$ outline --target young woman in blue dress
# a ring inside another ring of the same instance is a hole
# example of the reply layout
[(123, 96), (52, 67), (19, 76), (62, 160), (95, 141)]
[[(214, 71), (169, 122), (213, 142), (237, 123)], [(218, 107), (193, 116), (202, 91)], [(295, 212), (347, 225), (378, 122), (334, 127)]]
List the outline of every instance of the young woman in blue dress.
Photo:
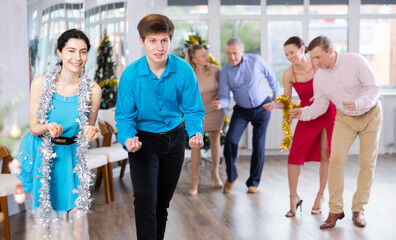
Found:
[[(88, 79), (84, 70), (90, 47), (89, 39), (81, 30), (72, 29), (65, 32), (58, 38), (56, 52), (61, 61), (56, 66), (52, 67), (46, 75), (37, 76), (31, 83), (29, 114), (30, 131), (25, 135), (20, 147), (18, 158), (21, 164), (22, 171), (19, 177), (25, 190), (30, 193), (33, 210), (43, 206), (47, 212), (56, 211), (68, 212), (80, 209), (86, 212), (91, 202), (89, 191), (90, 172), (87, 168), (85, 158), (88, 146), (88, 141), (98, 138), (99, 129), (95, 128), (95, 123), (101, 99), (101, 89), (98, 84)], [(44, 205), (50, 205), (49, 209)]]

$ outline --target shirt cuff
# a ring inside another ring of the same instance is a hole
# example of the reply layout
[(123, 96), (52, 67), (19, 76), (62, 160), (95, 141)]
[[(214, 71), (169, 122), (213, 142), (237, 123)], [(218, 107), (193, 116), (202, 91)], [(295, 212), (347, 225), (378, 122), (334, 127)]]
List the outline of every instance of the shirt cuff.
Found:
[(308, 121), (312, 119), (310, 118), (308, 108), (307, 110), (304, 106), (304, 108), (301, 108), (301, 116), (299, 120), (306, 121)]

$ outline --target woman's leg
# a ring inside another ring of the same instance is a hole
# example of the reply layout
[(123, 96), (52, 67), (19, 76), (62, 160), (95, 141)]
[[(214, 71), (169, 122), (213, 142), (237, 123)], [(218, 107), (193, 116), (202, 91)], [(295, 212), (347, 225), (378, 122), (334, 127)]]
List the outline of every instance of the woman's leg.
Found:
[(299, 197), (297, 193), (297, 189), (298, 181), (301, 169), (301, 166), (296, 164), (288, 164), (288, 178), (289, 182), (290, 200), (290, 211), (285, 215), (288, 217), (292, 217), (295, 215), (297, 206), (302, 204), (302, 202)]
[(200, 149), (193, 149), (195, 148), (191, 149), (191, 161), (192, 179), (192, 184), (190, 189), (188, 193), (191, 196), (196, 195), (198, 194), (199, 180), (200, 182), (198, 174), (200, 164), (201, 156)]
[(222, 183), (221, 179), (219, 175), (220, 153), (220, 130), (216, 130), (214, 131), (210, 131), (210, 136), (209, 134), (210, 142), (210, 146), (212, 159), (213, 165), (211, 176), (214, 183), (215, 188), (222, 188)]
[(77, 208), (75, 206), (74, 208), (68, 211), (67, 217), (69, 222), (72, 220), (72, 233), (74, 237), (74, 239), (79, 240), (89, 240), (88, 222), (86, 214), (79, 216), (77, 212)]
[(321, 213), (322, 206), (324, 201), (324, 193), (327, 183), (328, 176), (329, 154), (328, 143), (327, 138), (327, 134), (325, 129), (323, 129), (321, 133), (320, 147), (321, 157), (319, 176), (320, 182), (318, 194), (317, 194), (314, 205), (312, 209), (312, 214), (317, 214)]

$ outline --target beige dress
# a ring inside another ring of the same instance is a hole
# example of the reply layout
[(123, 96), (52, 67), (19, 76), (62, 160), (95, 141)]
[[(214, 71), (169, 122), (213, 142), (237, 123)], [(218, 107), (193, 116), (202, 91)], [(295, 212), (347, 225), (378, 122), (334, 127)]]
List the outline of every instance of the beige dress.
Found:
[(211, 65), (209, 75), (207, 75), (206, 70), (196, 71), (195, 73), (198, 80), (199, 87), (202, 100), (204, 105), (205, 111), (203, 129), (204, 132), (208, 131), (221, 130), (223, 125), (224, 119), (225, 114), (223, 109), (217, 110), (213, 109), (212, 103), (218, 95), (220, 86), (219, 78), (220, 74), (220, 71), (218, 67), (214, 65)]

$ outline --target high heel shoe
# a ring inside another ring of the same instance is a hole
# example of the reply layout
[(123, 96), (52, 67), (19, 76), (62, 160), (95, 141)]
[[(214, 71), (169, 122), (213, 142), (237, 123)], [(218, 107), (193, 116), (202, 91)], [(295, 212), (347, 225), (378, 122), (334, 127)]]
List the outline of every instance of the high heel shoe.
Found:
[(212, 171), (211, 174), (211, 180), (213, 184), (216, 189), (221, 189), (223, 186), (223, 184), (219, 176), (216, 176), (215, 172)]
[(189, 196), (194, 196), (198, 194), (200, 182), (200, 178), (197, 176), (193, 176), (192, 179), (192, 184), (191, 188), (188, 193)]
[[(322, 206), (325, 200), (324, 195), (324, 193), (322, 193), (318, 192), (315, 201), (314, 205), (311, 211), (312, 216), (313, 215), (316, 215), (321, 214), (322, 210)], [(315, 207), (316, 204), (319, 198), (320, 198), (319, 207)]]
[[(291, 205), (292, 206), (294, 206), (294, 202), (295, 204), (295, 209), (294, 213), (292, 207), (291, 208), (286, 214), (285, 216), (288, 217), (294, 217), (299, 206), (300, 208), (300, 212), (302, 212), (302, 204), (303, 200), (301, 200), (297, 194), (295, 195), (290, 195), (290, 199)], [(295, 203), (297, 201), (293, 201), (294, 198), (297, 198), (298, 199), (297, 203)]]

